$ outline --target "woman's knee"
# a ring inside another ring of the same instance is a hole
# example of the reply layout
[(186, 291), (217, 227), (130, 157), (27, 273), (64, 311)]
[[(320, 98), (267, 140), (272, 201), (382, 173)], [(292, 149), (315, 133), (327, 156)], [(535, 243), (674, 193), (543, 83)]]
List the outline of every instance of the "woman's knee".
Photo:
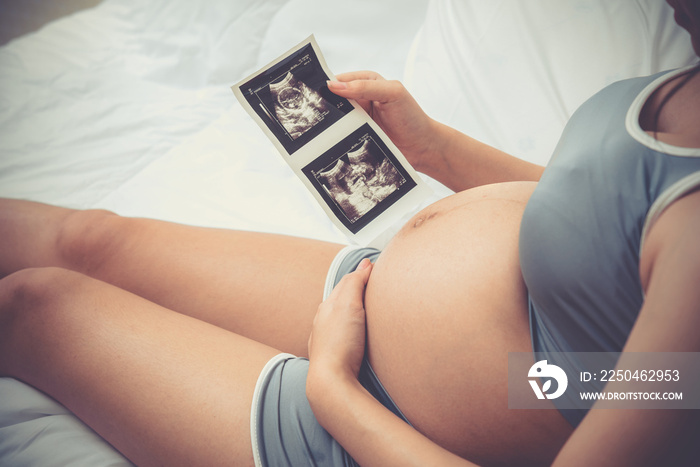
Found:
[(86, 210), (82, 211), (75, 211), (66, 216), (60, 225), (56, 239), (56, 247), (61, 259), (61, 264), (69, 268), (89, 275), (99, 269), (114, 253), (119, 244), (125, 237), (126, 219), (107, 210)]
[(50, 327), (62, 310), (70, 310), (69, 303), (81, 294), (81, 290), (86, 289), (92, 279), (79, 273), (58, 267), (45, 267), (43, 268), (29, 268), (18, 271), (0, 279), (0, 336), (6, 332), (10, 332), (28, 324), (38, 324)]
[[(50, 305), (56, 305), (62, 296), (69, 296), (75, 293), (77, 288), (84, 279), (79, 273), (56, 267), (46, 267), (44, 268), (29, 268), (18, 271), (0, 279), (0, 304), (1, 320), (5, 321), (9, 319), (16, 321), (17, 317), (25, 314), (30, 311), (55, 308)], [(8, 327), (0, 325), (0, 332)]]
[(47, 268), (29, 268), (18, 271), (0, 279), (0, 373), (6, 373), (11, 361), (16, 361), (16, 357), (21, 354), (19, 347), (41, 345), (38, 337), (43, 333), (60, 333), (58, 325), (62, 311), (68, 309), (61, 305), (66, 299), (78, 295), (78, 290), (87, 278), (75, 272), (60, 268), (49, 267)]

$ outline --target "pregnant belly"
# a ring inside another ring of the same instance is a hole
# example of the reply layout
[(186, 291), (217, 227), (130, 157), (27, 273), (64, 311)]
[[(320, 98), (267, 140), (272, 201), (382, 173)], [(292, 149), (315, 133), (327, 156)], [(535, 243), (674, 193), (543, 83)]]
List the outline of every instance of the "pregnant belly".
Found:
[(556, 410), (508, 410), (508, 352), (527, 352), (531, 350), (527, 310), (527, 297), (518, 262), (518, 232), (523, 210), (534, 187), (533, 183), (510, 183), (481, 187), (451, 196), (423, 210), (408, 222), (385, 249), (375, 265), (366, 290), (365, 301), (367, 315), (369, 359), (378, 376), (396, 403), (416, 428), (442, 446), (480, 464), (550, 462), (569, 434), (570, 427)]

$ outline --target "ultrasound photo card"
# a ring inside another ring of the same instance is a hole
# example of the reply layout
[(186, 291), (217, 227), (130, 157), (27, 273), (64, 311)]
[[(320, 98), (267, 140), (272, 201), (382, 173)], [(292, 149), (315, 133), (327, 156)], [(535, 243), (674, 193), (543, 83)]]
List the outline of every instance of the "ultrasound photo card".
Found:
[(335, 78), (327, 66), (314, 37), (311, 36), (277, 59), (232, 87), (234, 95), (275, 146), (295, 174), (309, 190), (331, 221), (353, 244), (370, 245), (378, 241), (432, 192), (418, 175), (398, 149), (377, 124), (356, 102), (336, 95), (327, 88), (327, 81)]
[(326, 83), (332, 76), (312, 36), (267, 66), (232, 87), (234, 93), (241, 103), (267, 134), (283, 155), (292, 155), (354, 109), (350, 101), (331, 92)]
[(369, 124), (364, 124), (336, 144), (320, 156), (301, 169), (314, 190), (318, 200), (344, 228), (352, 234), (356, 234), (384, 213), (411, 190), (417, 187), (417, 181), (383, 140)]

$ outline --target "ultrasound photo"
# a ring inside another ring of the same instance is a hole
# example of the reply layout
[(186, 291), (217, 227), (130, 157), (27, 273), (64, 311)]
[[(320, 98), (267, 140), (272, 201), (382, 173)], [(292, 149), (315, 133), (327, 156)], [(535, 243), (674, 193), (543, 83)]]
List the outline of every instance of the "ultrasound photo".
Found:
[(245, 99), (290, 155), (318, 135), (353, 109), (349, 101), (330, 92), (327, 87), (326, 82), (329, 78), (322, 67), (311, 44), (308, 44), (268, 69), (262, 72), (239, 87)]
[(367, 123), (365, 124), (302, 170), (334, 213), (351, 232), (355, 233), (380, 214), (401, 197), (404, 192), (415, 186), (415, 182), (405, 173), (395, 157)]
[(378, 239), (404, 215), (430, 194), (430, 190), (415, 172), (397, 148), (361, 107), (354, 102), (336, 95), (328, 89), (327, 82), (332, 75), (313, 36), (309, 36), (306, 40), (295, 46), (286, 53), (231, 87), (237, 100), (268, 137), (296, 175), (301, 179), (336, 227), (354, 243), (368, 245)]
[(315, 125), (328, 116), (332, 110), (331, 104), (317, 92), (313, 90), (303, 82), (295, 78), (292, 73), (288, 73), (278, 82), (270, 83), (269, 87), (272, 95), (275, 99), (274, 103), (275, 115), (292, 139), (296, 139), (308, 131)]

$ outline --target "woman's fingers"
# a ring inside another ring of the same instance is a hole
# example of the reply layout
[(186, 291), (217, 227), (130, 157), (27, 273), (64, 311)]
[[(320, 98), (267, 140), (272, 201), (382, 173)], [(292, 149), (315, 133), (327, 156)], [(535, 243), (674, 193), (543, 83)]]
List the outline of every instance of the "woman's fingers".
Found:
[(403, 91), (401, 84), (397, 81), (375, 80), (354, 80), (345, 82), (335, 81), (330, 81), (327, 83), (330, 90), (340, 96), (357, 100), (364, 100), (385, 103), (394, 101), (400, 98)]
[(368, 258), (364, 258), (359, 264), (355, 271), (344, 276), (334, 289), (328, 299), (339, 300), (345, 300), (349, 301), (359, 299), (361, 304), (366, 285), (370, 275), (372, 263)]
[(432, 121), (400, 82), (392, 80), (386, 80), (376, 73), (369, 71), (358, 71), (341, 74), (337, 76), (336, 81), (328, 81), (328, 87), (331, 92), (343, 97), (355, 100), (381, 128), (403, 153), (411, 164), (417, 167), (424, 166), (426, 161), (430, 161), (433, 157), (430, 153), (435, 136), (435, 127)]
[(329, 297), (319, 307), (313, 322), (312, 331), (308, 341), (309, 356), (314, 368), (322, 368), (335, 374), (345, 373), (356, 376), (361, 364), (365, 346), (365, 315), (363, 303), (364, 292), (371, 270), (371, 263), (366, 258), (359, 265), (355, 272), (345, 275), (342, 280), (338, 283)]
[(343, 97), (354, 99), (360, 101), (371, 101), (384, 103), (397, 100), (403, 95), (403, 86), (397, 81), (389, 81), (385, 80), (375, 73), (371, 72), (355, 72), (337, 76), (337, 81), (329, 81), (328, 86), (331, 91)]

